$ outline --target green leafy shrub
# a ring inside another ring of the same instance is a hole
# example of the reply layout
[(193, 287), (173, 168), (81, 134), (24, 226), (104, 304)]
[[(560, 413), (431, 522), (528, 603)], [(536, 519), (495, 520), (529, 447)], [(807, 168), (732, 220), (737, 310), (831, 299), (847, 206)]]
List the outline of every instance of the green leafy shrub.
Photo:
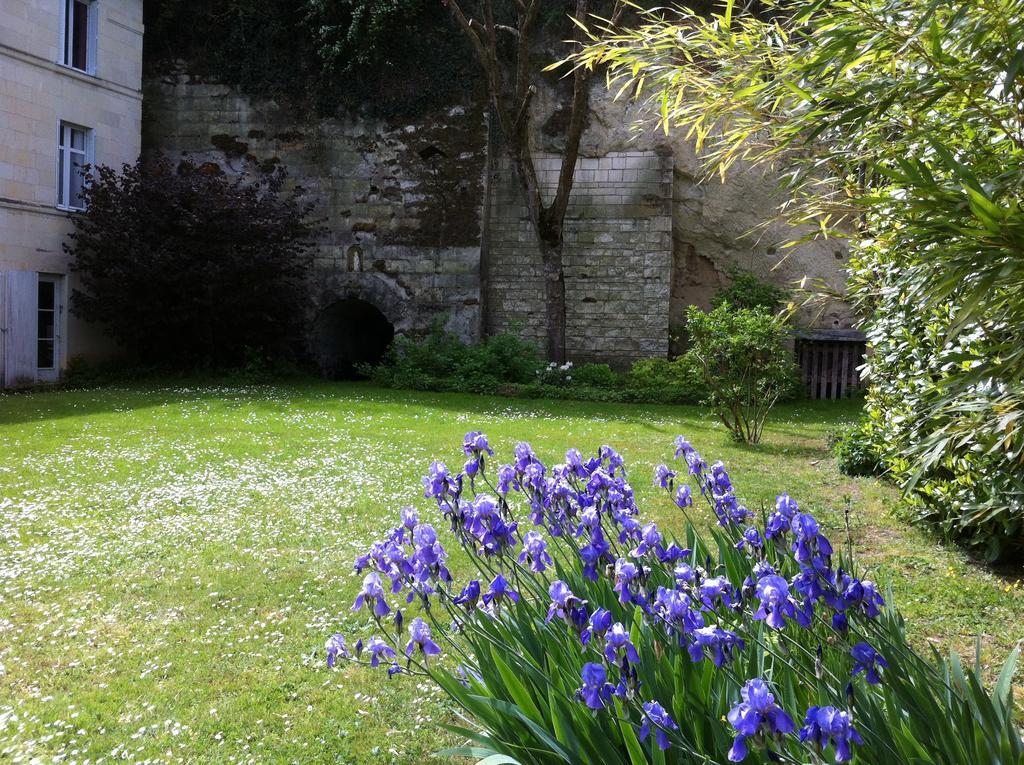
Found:
[(829, 447), (836, 460), (839, 470), (848, 476), (867, 476), (880, 475), (883, 471), (879, 455), (873, 443), (868, 423), (860, 423), (828, 437)]
[(428, 334), (421, 338), (397, 336), (380, 364), (363, 370), (374, 382), (391, 387), (421, 390), (459, 391), (481, 393), (494, 393), (510, 385), (535, 383), (537, 374), (542, 367), (539, 351), (535, 345), (506, 334), (495, 335), (476, 345), (468, 344), (436, 323)]
[(704, 383), (701, 370), (693, 358), (685, 355), (673, 360), (658, 358), (647, 359), (635, 362), (627, 376), (627, 388), (633, 394), (634, 400), (655, 403), (696, 403), (706, 396), (707, 389)]
[(691, 344), (686, 356), (701, 371), (707, 390), (706, 401), (737, 441), (755, 444), (759, 442), (766, 417), (775, 403), (792, 392), (797, 385), (797, 372), (793, 354), (787, 344), (788, 337), (784, 320), (763, 309), (736, 309), (724, 303), (707, 313), (693, 305), (687, 313), (687, 326)]
[(732, 281), (730, 285), (717, 290), (710, 301), (713, 309), (726, 303), (738, 309), (756, 309), (761, 308), (774, 313), (790, 298), (789, 292), (763, 281), (754, 273), (733, 267), (729, 272)]

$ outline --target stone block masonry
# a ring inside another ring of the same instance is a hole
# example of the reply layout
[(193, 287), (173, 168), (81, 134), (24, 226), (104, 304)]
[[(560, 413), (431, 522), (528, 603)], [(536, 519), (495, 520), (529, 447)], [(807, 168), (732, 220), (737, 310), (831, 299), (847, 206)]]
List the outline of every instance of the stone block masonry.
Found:
[[(579, 158), (565, 226), (563, 261), (567, 296), (567, 356), (575, 362), (605, 362), (623, 368), (637, 359), (667, 356), (669, 307), (673, 256), (672, 226), (673, 156), (654, 151), (615, 152), (599, 158)], [(496, 163), (490, 226), (489, 317), (491, 330), (512, 332), (544, 343), (545, 334), (545, 308), (542, 266), (536, 240), (511, 164), (505, 160)], [(535, 159), (539, 181), (548, 202), (555, 192), (561, 159), (554, 154), (539, 154)]]

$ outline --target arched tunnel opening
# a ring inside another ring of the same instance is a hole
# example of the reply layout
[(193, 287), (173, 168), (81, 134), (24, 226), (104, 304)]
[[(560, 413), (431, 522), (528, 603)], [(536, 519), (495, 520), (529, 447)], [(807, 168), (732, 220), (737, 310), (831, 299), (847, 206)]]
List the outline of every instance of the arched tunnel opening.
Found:
[(323, 374), (327, 379), (356, 379), (362, 376), (359, 370), (360, 365), (379, 363), (394, 337), (394, 327), (377, 307), (367, 301), (351, 298), (338, 301), (322, 311), (316, 320), (313, 329), (313, 350)]

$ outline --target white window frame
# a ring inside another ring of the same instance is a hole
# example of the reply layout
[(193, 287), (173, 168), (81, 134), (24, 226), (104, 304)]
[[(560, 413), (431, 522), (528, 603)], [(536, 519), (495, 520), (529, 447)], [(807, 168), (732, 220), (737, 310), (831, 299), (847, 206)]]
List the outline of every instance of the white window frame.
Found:
[(82, 69), (72, 65), (73, 55), (72, 48), (74, 37), (73, 31), (74, 15), (67, 12), (76, 0), (57, 0), (60, 4), (59, 14), (60, 18), (59, 30), (60, 34), (58, 45), (58, 64), (75, 71), (95, 76), (97, 71), (98, 29), (98, 12), (99, 0), (86, 0), (88, 12), (87, 16), (86, 49), (86, 68)]
[[(38, 332), (36, 332), (36, 340), (37, 364), (36, 373), (38, 381), (49, 382), (56, 381), (59, 377), (63, 362), (63, 356), (64, 286), (64, 276), (57, 274), (38, 273), (38, 283), (52, 283), (54, 287), (53, 324), (53, 366), (49, 367), (38, 366)], [(37, 303), (37, 314), (41, 310)]]
[[(70, 198), (71, 188), (71, 163), (69, 154), (73, 153), (81, 155), (83, 165), (94, 165), (94, 131), (90, 128), (59, 119), (57, 129), (58, 137), (56, 151), (57, 158), (56, 165), (56, 183), (55, 190), (57, 194), (56, 208), (67, 211), (80, 211), (85, 209), (84, 205), (73, 204)], [(83, 149), (72, 149), (71, 130), (77, 130), (84, 133)], [(62, 188), (64, 192), (64, 198), (60, 197)]]

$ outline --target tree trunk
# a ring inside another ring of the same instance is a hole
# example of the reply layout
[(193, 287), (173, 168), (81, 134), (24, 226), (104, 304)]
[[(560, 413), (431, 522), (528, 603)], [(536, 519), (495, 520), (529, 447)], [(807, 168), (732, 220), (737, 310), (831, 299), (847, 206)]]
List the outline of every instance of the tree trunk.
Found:
[(566, 293), (564, 273), (562, 262), (562, 244), (552, 245), (539, 239), (540, 254), (542, 259), (544, 279), (547, 357), (551, 361), (561, 364), (566, 361)]

